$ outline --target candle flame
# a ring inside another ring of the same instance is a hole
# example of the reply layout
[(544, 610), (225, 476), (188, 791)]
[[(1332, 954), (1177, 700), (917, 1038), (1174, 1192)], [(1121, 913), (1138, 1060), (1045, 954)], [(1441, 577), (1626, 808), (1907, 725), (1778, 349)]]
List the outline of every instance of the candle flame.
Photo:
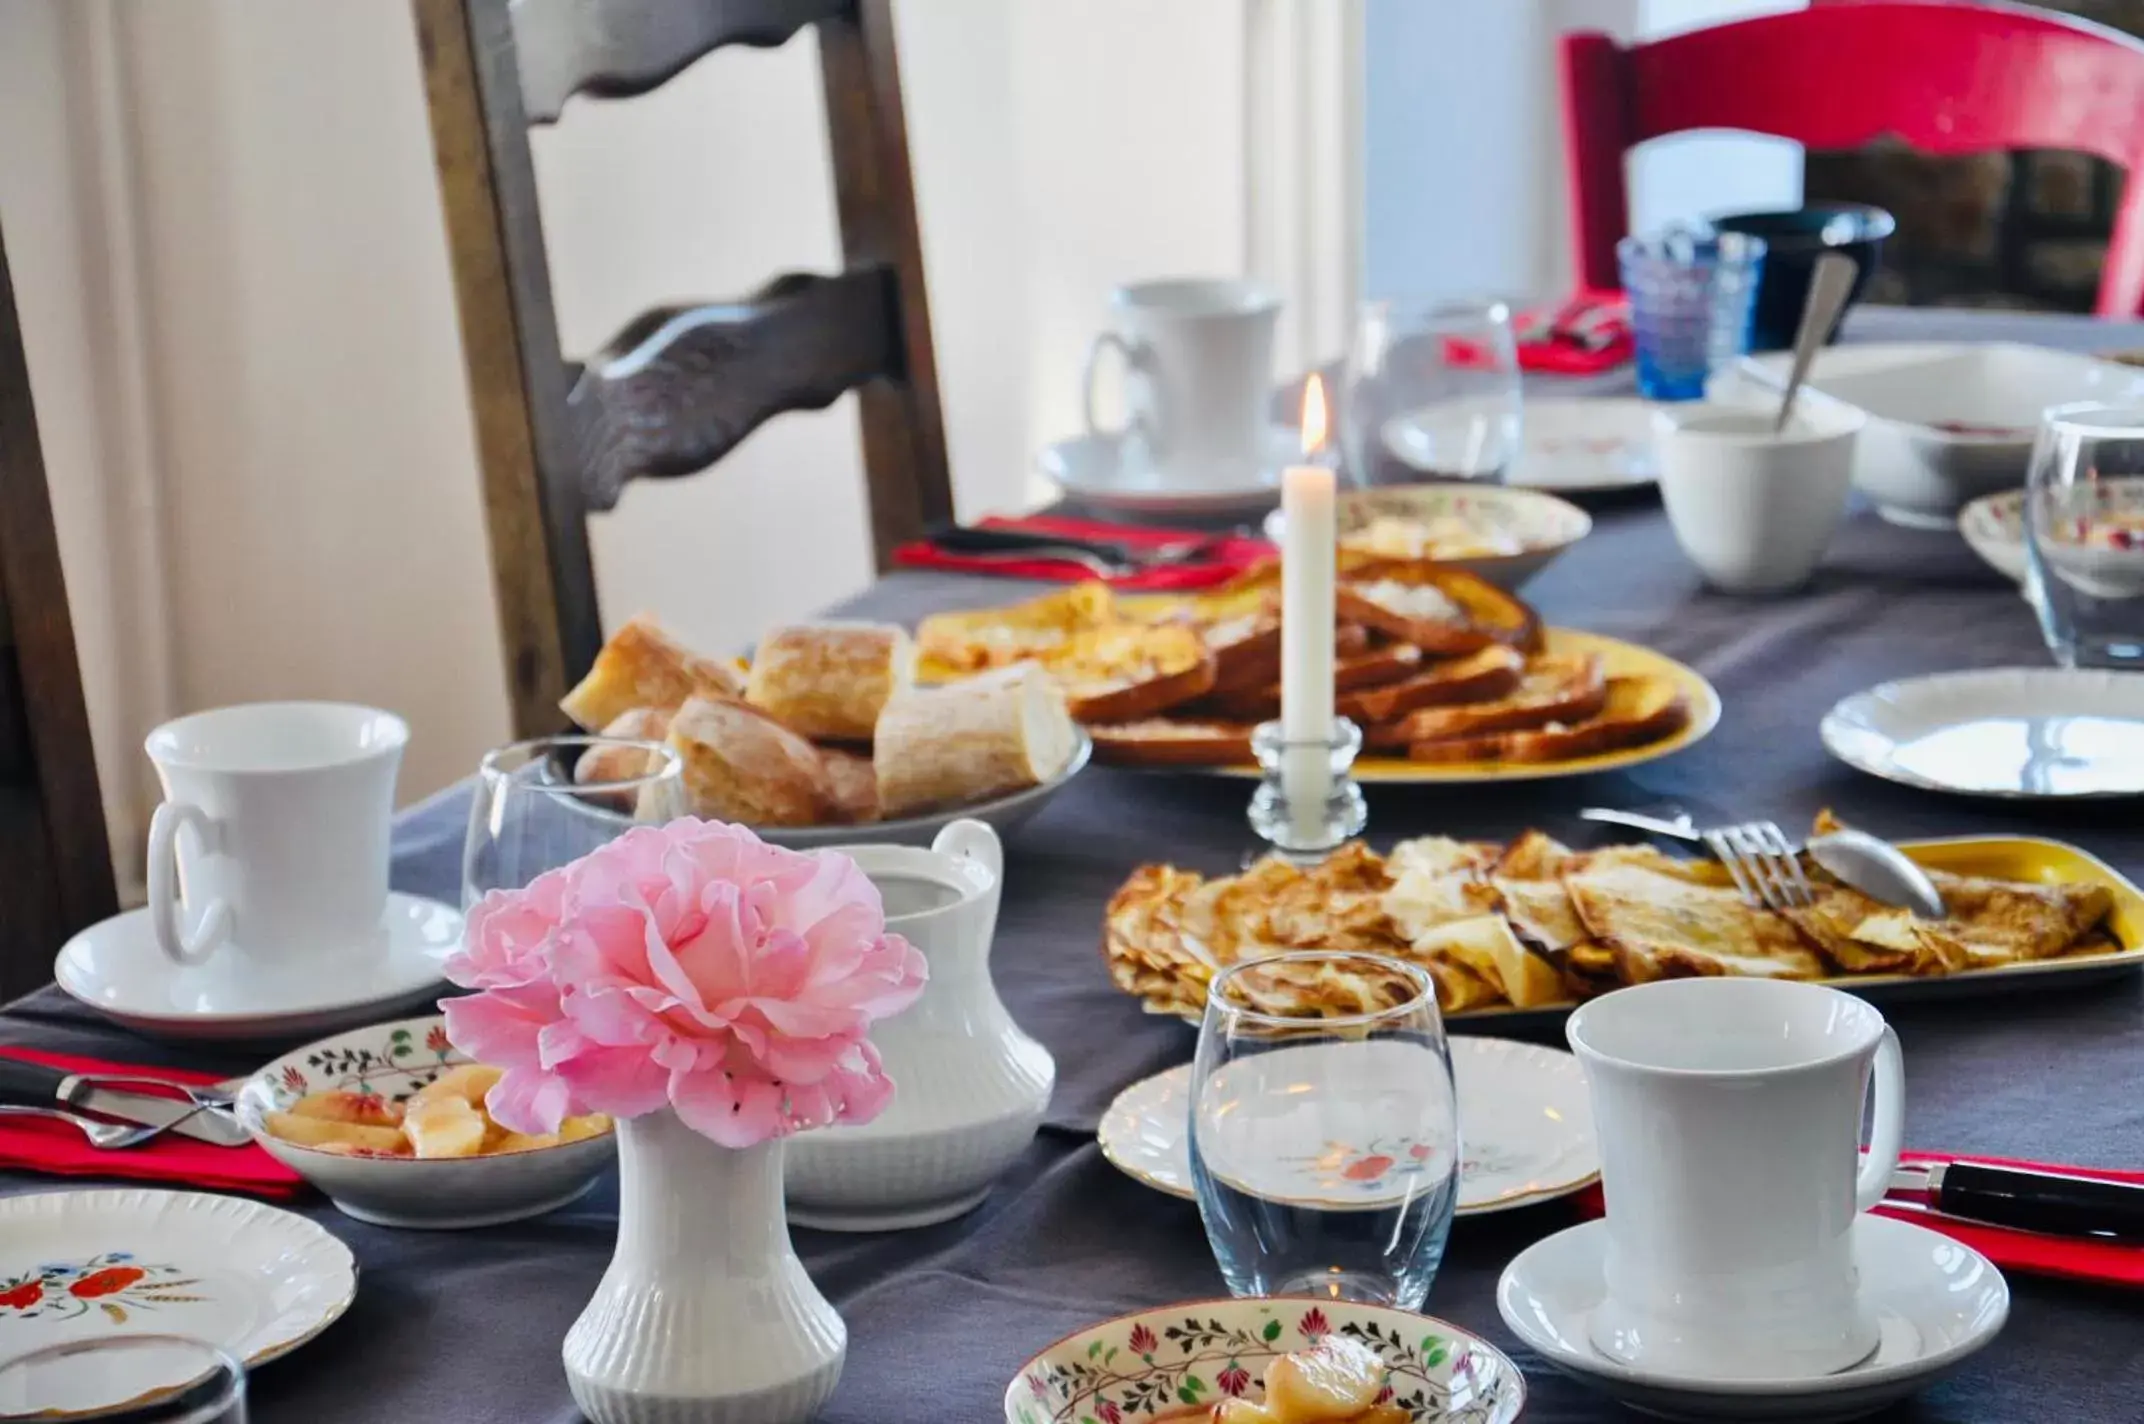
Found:
[(1301, 423), (1301, 448), (1305, 457), (1317, 453), (1326, 442), (1328, 417), (1325, 393), (1321, 376), (1313, 373), (1306, 382), (1302, 406)]

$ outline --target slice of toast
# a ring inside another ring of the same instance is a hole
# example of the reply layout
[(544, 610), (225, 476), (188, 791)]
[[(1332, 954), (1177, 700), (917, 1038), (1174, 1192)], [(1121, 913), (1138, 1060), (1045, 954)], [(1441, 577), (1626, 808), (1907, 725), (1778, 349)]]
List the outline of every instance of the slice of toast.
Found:
[(923, 682), (946, 682), (971, 672), (1017, 663), (1056, 650), (1078, 632), (1108, 625), (1117, 619), (1114, 597), (1106, 584), (1090, 580), (1013, 606), (932, 614), (920, 621), (915, 640), (918, 657), (916, 679)]
[(1211, 766), (1243, 764), (1253, 760), (1250, 723), (1153, 718), (1127, 723), (1090, 725), (1095, 757), (1099, 762), (1136, 766)]
[(1417, 645), (1429, 654), (1455, 655), (1474, 651), (1496, 643), (1529, 650), (1539, 645), (1539, 620), (1534, 611), (1511, 595), (1469, 572), (1421, 560), (1392, 560), (1365, 564), (1340, 577), (1336, 589), (1336, 608), (1340, 618), (1361, 623), (1392, 638)]
[(1216, 676), (1216, 658), (1197, 631), (1182, 625), (1144, 625), (1125, 623), (1079, 632), (1038, 661), (1062, 687), (1072, 717), (1083, 722), (1123, 722), (1143, 719), (1209, 692)]
[[(1334, 684), (1337, 692), (1380, 687), (1408, 678), (1421, 667), (1421, 651), (1410, 644), (1392, 643), (1350, 657), (1342, 656), (1335, 663)], [(1281, 708), (1281, 689), (1276, 679), (1262, 685), (1233, 693), (1219, 686), (1190, 710), (1195, 715), (1207, 715), (1224, 720), (1254, 723), (1278, 718)]]
[[(1389, 726), (1422, 707), (1490, 701), (1510, 696), (1520, 687), (1526, 660), (1516, 650), (1494, 644), (1473, 654), (1424, 663), (1414, 675), (1377, 686), (1361, 688), (1342, 694), (1335, 710), (1366, 728)], [(1404, 744), (1403, 736), (1393, 745)]]
[(1529, 764), (1565, 761), (1655, 742), (1682, 729), (1689, 717), (1687, 702), (1672, 684), (1661, 678), (1641, 677), (1608, 679), (1605, 695), (1592, 715), (1576, 721), (1557, 720), (1530, 727), (1478, 732), (1415, 742), (1409, 749), (1409, 759), (1433, 762), (1494, 761)]
[(1600, 657), (1590, 654), (1539, 657), (1529, 662), (1514, 691), (1499, 699), (1420, 708), (1402, 717), (1393, 732), (1410, 743), (1543, 726), (1553, 722), (1574, 723), (1594, 716), (1607, 696), (1607, 680)]

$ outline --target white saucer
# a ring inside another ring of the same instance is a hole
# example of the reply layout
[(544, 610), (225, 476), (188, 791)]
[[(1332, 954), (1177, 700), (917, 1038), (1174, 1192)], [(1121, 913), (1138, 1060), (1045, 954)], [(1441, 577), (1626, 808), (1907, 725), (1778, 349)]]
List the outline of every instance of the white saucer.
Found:
[(1863, 1214), (1856, 1222), (1853, 1246), (1864, 1292), (1880, 1324), (1878, 1350), (1862, 1363), (1831, 1375), (1747, 1381), (1697, 1381), (1621, 1364), (1599, 1353), (1588, 1340), (1588, 1317), (1601, 1301), (1606, 1222), (1592, 1221), (1556, 1234), (1523, 1251), (1505, 1270), (1498, 1286), (1498, 1306), (1504, 1322), (1523, 1342), (1560, 1370), (1639, 1411), (1672, 1419), (1793, 1421), (1797, 1424), (1827, 1424), (1868, 1414), (1925, 1387), (1996, 1337), (2009, 1313), (2009, 1291), (2001, 1274), (1980, 1252), (1914, 1224)]
[(251, 1041), (319, 1034), (392, 1016), (394, 1010), (435, 998), (445, 958), (459, 944), (463, 916), (442, 902), (393, 892), (381, 927), (385, 943), (369, 956), (349, 955), (274, 973), (256, 970), (233, 974), (222, 952), (206, 967), (180, 967), (164, 956), (155, 943), (146, 909), (126, 912), (84, 930), (61, 949), (54, 976), (64, 991), (118, 1023), (149, 1035), (175, 1039)]
[(1825, 748), (1845, 763), (1884, 779), (1932, 790), (2011, 799), (2058, 800), (2144, 795), (2144, 674), (2081, 669), (2013, 668), (1939, 674), (1887, 683), (1843, 699), (1824, 718), (1820, 731)]
[[(1521, 408), (1520, 456), (1501, 482), (1508, 485), (1562, 493), (1598, 492), (1643, 487), (1657, 482), (1650, 404), (1637, 398), (1525, 398)], [(1394, 418), (1383, 427), (1383, 438), (1391, 454), (1410, 467), (1435, 473), (1439, 426), (1470, 415), (1466, 402), (1448, 402)]]
[(1294, 428), (1275, 424), (1267, 428), (1265, 459), (1205, 469), (1177, 470), (1159, 468), (1147, 457), (1142, 441), (1115, 435), (1082, 435), (1045, 445), (1038, 458), (1039, 470), (1077, 501), (1100, 509), (1159, 515), (1191, 515), (1218, 518), (1253, 518), (1278, 503), (1280, 469), (1301, 459), (1300, 433)]
[[(1576, 1058), (1562, 1050), (1500, 1039), (1459, 1036), (1451, 1040), (1462, 1144), (1461, 1179), (1457, 1215), (1482, 1215), (1567, 1195), (1598, 1179), (1599, 1162), (1586, 1083)], [(1194, 1196), (1187, 1137), (1192, 1066), (1184, 1065), (1133, 1084), (1118, 1095), (1098, 1125), (1098, 1142), (1106, 1159), (1135, 1180), (1182, 1199)], [(1313, 1143), (1297, 1154), (1307, 1168), (1337, 1160), (1341, 1171), (1380, 1159), (1367, 1153), (1347, 1154), (1345, 1144)], [(1276, 1143), (1274, 1161), (1288, 1159), (1289, 1153)]]

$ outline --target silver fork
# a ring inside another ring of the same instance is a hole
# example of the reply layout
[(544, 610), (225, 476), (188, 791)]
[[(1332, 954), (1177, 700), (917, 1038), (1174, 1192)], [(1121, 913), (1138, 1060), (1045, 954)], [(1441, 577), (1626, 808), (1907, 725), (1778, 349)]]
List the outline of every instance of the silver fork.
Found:
[(1625, 826), (1705, 846), (1726, 868), (1737, 889), (1749, 903), (1777, 910), (1806, 906), (1814, 902), (1814, 893), (1800, 866), (1796, 848), (1774, 821), (1749, 821), (1711, 829), (1698, 829), (1686, 814), (1670, 821), (1629, 812), (1589, 807), (1578, 814), (1584, 820)]
[(134, 1125), (105, 1122), (60, 1109), (0, 1104), (0, 1115), (17, 1115), (49, 1118), (68, 1122), (79, 1128), (94, 1147), (103, 1150), (122, 1150), (140, 1145), (170, 1130), (198, 1113), (209, 1110), (207, 1103), (197, 1103), (192, 1111), (168, 1123), (157, 1125)]

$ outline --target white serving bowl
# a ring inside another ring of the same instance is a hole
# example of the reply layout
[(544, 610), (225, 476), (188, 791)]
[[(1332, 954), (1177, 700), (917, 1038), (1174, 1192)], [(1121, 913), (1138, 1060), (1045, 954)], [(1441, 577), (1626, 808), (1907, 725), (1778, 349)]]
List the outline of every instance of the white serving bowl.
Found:
[(446, 1042), (443, 1017), (435, 1015), (376, 1025), (323, 1039), (276, 1059), (249, 1079), (237, 1096), (237, 1116), (260, 1146), (326, 1194), (338, 1209), (357, 1219), (384, 1226), (439, 1229), (485, 1226), (531, 1217), (567, 1204), (585, 1194), (616, 1158), (615, 1133), (528, 1151), (455, 1159), (414, 1159), (344, 1155), (283, 1141), (266, 1131), (265, 1113), (285, 1108), (309, 1092), (336, 1090), (375, 1093), (391, 1101), (403, 1100), (451, 1066), (472, 1061)]
[[(1847, 344), (1819, 351), (1810, 370), (1808, 386), (1863, 410), (1870, 418), (1856, 446), (1854, 483), (1892, 521), (1916, 527), (1950, 527), (1960, 508), (1980, 496), (2023, 485), (2034, 436), (2046, 408), (2087, 399), (2128, 404), (2144, 400), (2144, 371), (2088, 356), (2013, 343)], [(1776, 389), (1783, 383), (1791, 353), (1744, 358), (1737, 370), (1755, 385)], [(1946, 422), (1970, 425), (1968, 430), (1944, 429)]]
[(1389, 1368), (1394, 1402), (1409, 1410), (1414, 1424), (1507, 1424), (1523, 1412), (1527, 1388), (1518, 1366), (1488, 1342), (1459, 1326), (1402, 1309), (1309, 1297), (1252, 1297), (1200, 1300), (1164, 1305), (1094, 1324), (1050, 1346), (1024, 1364), (1005, 1390), (1006, 1424), (1067, 1424), (1101, 1417), (1134, 1424), (1231, 1395), (1259, 1398), (1265, 1367), (1276, 1356), (1308, 1349), (1329, 1332), (1353, 1338), (1380, 1354)]
[[(1382, 487), (1344, 491), (1337, 502), (1336, 521), (1341, 538), (1363, 529), (1378, 517), (1402, 518), (1421, 523), (1449, 520), (1517, 544), (1519, 553), (1445, 559), (1438, 562), (1470, 572), (1508, 591), (1515, 591), (1590, 532), (1592, 519), (1583, 509), (1563, 499), (1539, 491), (1493, 485), (1446, 484)], [(1282, 542), (1286, 526), (1281, 510), (1268, 514), (1263, 532), (1275, 545)]]

